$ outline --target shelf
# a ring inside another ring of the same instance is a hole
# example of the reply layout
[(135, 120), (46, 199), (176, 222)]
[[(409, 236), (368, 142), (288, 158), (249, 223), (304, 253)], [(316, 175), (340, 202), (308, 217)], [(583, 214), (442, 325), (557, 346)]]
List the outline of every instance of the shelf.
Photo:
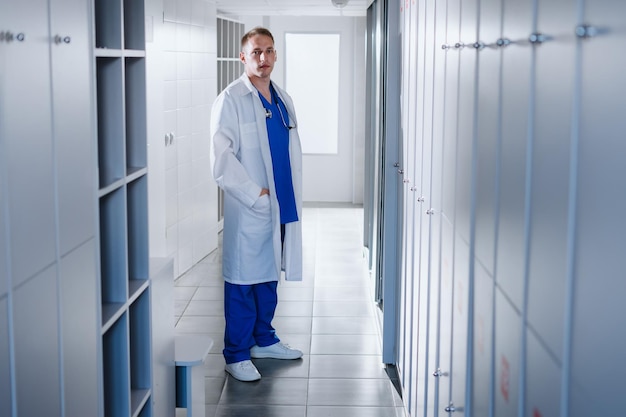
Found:
[(94, 4), (95, 8), (96, 48), (106, 48), (121, 49), (121, 35), (122, 31), (121, 24), (121, 5), (119, 1), (95, 0)]
[(147, 129), (146, 96), (145, 59), (141, 58), (125, 58), (125, 87), (126, 135), (126, 167), (142, 168), (147, 166)]
[(143, 176), (132, 182), (127, 185), (127, 212), (128, 220), (127, 225), (128, 231), (128, 257), (129, 263), (128, 272), (130, 280), (147, 280), (149, 277), (149, 252), (148, 229), (148, 221), (147, 217), (148, 209), (147, 182), (147, 177)]
[(145, 23), (144, 0), (123, 0), (124, 8), (124, 43), (126, 49), (145, 50)]
[(111, 326), (122, 316), (125, 311), (126, 303), (102, 303), (102, 334), (106, 333)]
[(125, 172), (124, 157), (124, 133), (122, 79), (122, 60), (118, 58), (97, 58), (96, 66), (97, 70), (97, 105), (98, 127), (98, 147), (99, 181), (100, 188), (105, 187), (124, 177)]
[(149, 390), (151, 386), (151, 362), (149, 353), (151, 349), (150, 328), (147, 324), (150, 324), (150, 292), (146, 289), (129, 308), (130, 336), (130, 381), (132, 390)]
[(130, 408), (130, 383), (128, 373), (128, 361), (129, 353), (127, 336), (128, 332), (127, 316), (124, 313), (103, 336), (103, 361), (104, 387), (104, 400), (105, 416), (123, 416), (127, 415)]
[(150, 390), (131, 390), (131, 416), (136, 417), (143, 417), (151, 415), (148, 398), (149, 399), (151, 394)]
[(126, 218), (125, 212), (126, 200), (124, 192), (126, 188), (122, 187), (105, 196), (100, 199), (100, 241), (101, 263), (101, 289), (102, 303), (124, 303), (127, 299), (127, 283)]

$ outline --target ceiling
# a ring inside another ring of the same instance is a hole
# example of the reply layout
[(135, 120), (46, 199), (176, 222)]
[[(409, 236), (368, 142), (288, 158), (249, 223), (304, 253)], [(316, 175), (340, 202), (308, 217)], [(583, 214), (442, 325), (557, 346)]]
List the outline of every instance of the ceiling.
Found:
[(330, 0), (216, 0), (218, 14), (224, 16), (273, 16), (278, 15), (285, 16), (366, 16), (366, 12), (368, 8), (374, 0), (349, 0), (348, 4), (342, 8), (338, 8), (334, 7)]

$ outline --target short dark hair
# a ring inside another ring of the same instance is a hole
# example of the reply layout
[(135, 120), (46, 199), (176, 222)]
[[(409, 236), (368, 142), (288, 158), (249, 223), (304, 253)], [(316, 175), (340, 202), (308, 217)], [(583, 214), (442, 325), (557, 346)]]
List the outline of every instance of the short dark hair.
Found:
[(274, 44), (274, 38), (271, 32), (267, 29), (263, 27), (257, 26), (252, 29), (245, 34), (243, 36), (241, 40), (241, 49), (243, 50), (249, 39), (254, 36), (259, 35), (269, 36)]

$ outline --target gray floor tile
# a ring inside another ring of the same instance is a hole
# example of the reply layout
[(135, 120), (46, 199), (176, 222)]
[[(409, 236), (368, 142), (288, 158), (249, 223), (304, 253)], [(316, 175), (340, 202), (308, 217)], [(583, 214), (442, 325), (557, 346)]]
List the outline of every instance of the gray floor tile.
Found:
[(311, 354), (328, 354), (351, 355), (380, 355), (380, 338), (376, 335), (311, 335)]
[(189, 302), (189, 303), (185, 312), (185, 315), (192, 316), (218, 316), (222, 317), (224, 315), (224, 311), (223, 300), (193, 300)]
[(306, 417), (306, 407), (302, 406), (289, 406), (267, 405), (219, 405), (216, 410), (215, 417)]
[(219, 402), (221, 397), (225, 382), (226, 377), (205, 377), (205, 404), (213, 404), (217, 405)]
[(293, 317), (279, 316), (275, 317), (272, 323), (279, 337), (281, 337), (281, 334), (311, 334), (312, 322), (312, 317)]
[(387, 375), (380, 355), (310, 355), (310, 367), (309, 378), (315, 378), (368, 379), (387, 379)]
[(278, 304), (275, 314), (276, 317), (282, 316), (295, 317), (311, 317), (313, 309), (313, 301), (287, 301), (281, 300)]
[(357, 406), (366, 407), (394, 407), (395, 405), (391, 392), (392, 387), (390, 381), (383, 379), (309, 379), (309, 387), (307, 405)]
[(377, 329), (371, 317), (314, 317), (312, 325), (312, 334), (377, 334)]
[(304, 356), (303, 358), (295, 360), (258, 359), (254, 359), (253, 361), (263, 378), (308, 378), (309, 374), (309, 356)]
[(277, 290), (279, 303), (282, 301), (313, 301), (314, 287), (296, 286), (291, 286), (279, 285)]
[(253, 382), (241, 382), (229, 376), (226, 381), (222, 397), (220, 401), (220, 405), (240, 405), (244, 404), (253, 405), (298, 405), (302, 406), (306, 405), (308, 380), (303, 378), (262, 378), (261, 380)]
[(405, 417), (405, 413), (403, 407), (358, 407), (336, 406), (308, 406), (306, 416), (309, 417)]
[(176, 327), (176, 331), (182, 333), (213, 333), (217, 331), (223, 332), (224, 326), (224, 320), (223, 316), (188, 316), (184, 315), (179, 321)]
[(368, 289), (363, 286), (357, 285), (352, 286), (332, 287), (326, 287), (316, 286), (315, 290), (314, 299), (316, 301), (335, 301), (339, 302), (350, 301), (367, 301), (371, 299)]
[(176, 286), (174, 289), (174, 299), (177, 300), (183, 300), (188, 301), (192, 299), (197, 290), (197, 287), (182, 287)]
[(332, 317), (373, 317), (373, 310), (374, 306), (372, 301), (366, 300), (368, 301), (344, 301), (340, 303), (333, 301), (315, 301), (313, 304), (313, 317), (319, 317), (325, 316)]
[(199, 287), (191, 300), (197, 301), (204, 300), (224, 300), (224, 295), (223, 282), (221, 287)]

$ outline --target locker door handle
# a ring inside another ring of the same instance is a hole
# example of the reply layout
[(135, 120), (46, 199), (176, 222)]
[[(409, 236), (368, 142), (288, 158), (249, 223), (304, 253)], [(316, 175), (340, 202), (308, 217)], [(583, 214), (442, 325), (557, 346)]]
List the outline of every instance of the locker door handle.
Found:
[(439, 368), (437, 368), (437, 369), (433, 374), (434, 377), (441, 377), (439, 376), (445, 377), (449, 376), (449, 373), (447, 372), (441, 372), (443, 371)]
[(54, 43), (58, 45), (58, 44), (63, 43), (69, 44), (71, 42), (71, 38), (68, 36), (62, 37), (59, 35), (55, 35), (54, 39)]
[(445, 411), (449, 413), (460, 411), (460, 412), (464, 411), (463, 407), (455, 407), (453, 403), (451, 402), (450, 402), (449, 406), (445, 408)]

